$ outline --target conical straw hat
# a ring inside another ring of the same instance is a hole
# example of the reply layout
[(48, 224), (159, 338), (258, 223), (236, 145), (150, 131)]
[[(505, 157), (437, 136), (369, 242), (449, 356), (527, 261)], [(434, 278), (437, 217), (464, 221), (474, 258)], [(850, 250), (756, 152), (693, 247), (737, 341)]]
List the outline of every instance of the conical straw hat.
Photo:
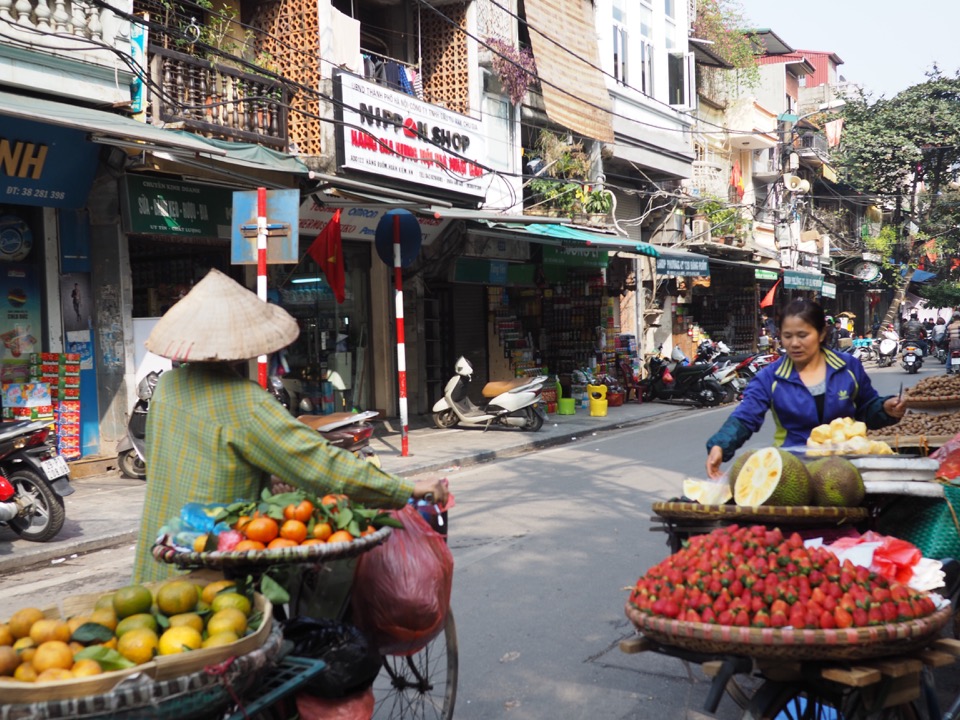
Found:
[(274, 352), (290, 344), (298, 337), (299, 327), (293, 317), (279, 306), (262, 301), (256, 295), (216, 269), (212, 269), (191, 291), (169, 309), (156, 324), (145, 344), (149, 351), (175, 361), (188, 362), (234, 361), (248, 359)]

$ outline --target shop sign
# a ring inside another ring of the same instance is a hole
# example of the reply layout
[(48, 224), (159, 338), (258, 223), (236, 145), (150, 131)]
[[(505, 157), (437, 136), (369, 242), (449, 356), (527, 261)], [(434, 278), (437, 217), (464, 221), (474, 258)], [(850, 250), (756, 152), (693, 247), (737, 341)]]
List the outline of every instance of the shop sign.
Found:
[(825, 298), (836, 298), (836, 284), (827, 282), (823, 282), (822, 287), (822, 296)]
[(99, 146), (86, 141), (86, 134), (77, 130), (4, 117), (0, 121), (0, 203), (28, 205), (68, 209), (78, 209), (84, 207), (98, 164)]
[(779, 274), (777, 271), (769, 270), (755, 269), (755, 279), (760, 280), (775, 281), (779, 279)]
[(465, 241), (463, 255), (524, 262), (530, 260), (530, 243), (525, 241), (511, 240), (504, 238), (470, 234)]
[(125, 231), (132, 234), (167, 235), (186, 237), (214, 237), (227, 239), (231, 237), (231, 213), (233, 194), (228, 189), (186, 183), (157, 177), (126, 175), (122, 187), (122, 209)]
[(823, 285), (823, 276), (819, 274), (806, 273), (793, 270), (784, 270), (784, 289), (810, 290), (820, 293)]
[(478, 165), (486, 156), (485, 128), (482, 121), (419, 100), (413, 96), (362, 80), (352, 75), (337, 72), (334, 77), (337, 97), (337, 119), (336, 134), (338, 167), (367, 172), (397, 180), (424, 185), (440, 190), (484, 197), (488, 183), (483, 169)]
[(606, 268), (608, 264), (608, 252), (590, 248), (582, 248), (543, 246), (543, 264), (568, 267), (579, 267)]
[(691, 276), (702, 277), (710, 275), (708, 258), (701, 256), (685, 256), (674, 254), (669, 254), (662, 251), (660, 256), (656, 258), (656, 274), (674, 277), (687, 277)]
[[(392, 208), (389, 207), (355, 206), (341, 209), (341, 235), (344, 239), (374, 241), (377, 227), (382, 216)], [(301, 235), (312, 240), (328, 223), (336, 210), (335, 206), (321, 205), (310, 197), (300, 206), (299, 225)], [(416, 215), (421, 231), (423, 245), (430, 245), (446, 228), (450, 220), (430, 216)]]

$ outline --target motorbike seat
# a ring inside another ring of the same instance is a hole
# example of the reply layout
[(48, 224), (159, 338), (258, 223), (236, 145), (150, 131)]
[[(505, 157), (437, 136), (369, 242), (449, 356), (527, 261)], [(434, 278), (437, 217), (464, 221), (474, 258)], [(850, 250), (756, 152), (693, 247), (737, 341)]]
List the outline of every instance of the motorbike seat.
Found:
[(687, 374), (701, 374), (710, 369), (713, 365), (710, 363), (696, 363), (689, 365), (675, 367), (671, 372), (675, 376)]
[(488, 398), (492, 398), (504, 393), (523, 386), (530, 382), (530, 378), (517, 378), (510, 380), (492, 381), (487, 383), (482, 390), (482, 396)]
[(316, 431), (328, 425), (336, 425), (338, 426), (346, 424), (358, 414), (351, 412), (341, 412), (339, 413), (333, 413), (326, 415), (301, 415), (296, 418)]
[(45, 426), (44, 422), (33, 420), (21, 420), (19, 421), (5, 421), (0, 424), (0, 441), (16, 437), (25, 434), (28, 429), (32, 432)]

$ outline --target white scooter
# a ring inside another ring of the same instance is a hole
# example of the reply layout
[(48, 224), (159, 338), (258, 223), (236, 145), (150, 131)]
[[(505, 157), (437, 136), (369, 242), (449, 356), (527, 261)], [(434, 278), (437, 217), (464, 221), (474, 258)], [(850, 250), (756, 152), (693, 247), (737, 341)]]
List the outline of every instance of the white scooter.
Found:
[(889, 329), (882, 332), (881, 338), (877, 350), (878, 354), (877, 361), (878, 366), (882, 368), (892, 366), (896, 359), (899, 348), (899, 335), (894, 331)]
[(485, 402), (478, 406), (468, 398), (468, 390), (472, 377), (472, 366), (464, 357), (460, 357), (455, 365), (455, 374), (444, 387), (444, 395), (433, 407), (433, 421), (437, 428), (450, 428), (460, 424), (466, 427), (482, 427), (486, 429), (495, 424), (517, 427), (529, 431), (539, 431), (545, 419), (545, 413), (539, 402), (546, 376), (489, 382), (485, 385), (482, 391)]

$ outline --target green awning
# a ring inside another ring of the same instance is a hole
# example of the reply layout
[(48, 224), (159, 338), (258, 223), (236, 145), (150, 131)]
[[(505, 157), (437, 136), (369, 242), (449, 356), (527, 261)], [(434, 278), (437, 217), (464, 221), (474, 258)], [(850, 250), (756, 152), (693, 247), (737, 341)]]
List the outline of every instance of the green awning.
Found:
[(202, 152), (217, 156), (224, 155), (223, 151), (196, 136), (163, 129), (114, 113), (83, 107), (70, 103), (60, 102), (0, 91), (0, 115), (9, 116), (31, 121), (89, 132), (91, 141), (109, 143), (114, 140), (136, 149), (142, 145), (143, 150), (161, 149), (171, 151), (195, 153)]
[(309, 169), (305, 163), (297, 157), (271, 149), (257, 144), (236, 142), (213, 138), (207, 138), (182, 131), (173, 131), (178, 136), (197, 139), (210, 146), (206, 152), (211, 152), (217, 155), (216, 161), (248, 168), (258, 169), (266, 171), (305, 175), (309, 174)]
[(588, 231), (567, 225), (548, 223), (519, 224), (515, 223), (488, 223), (491, 228), (507, 230), (518, 235), (528, 235), (530, 241), (552, 244), (593, 247), (597, 249), (616, 250), (624, 250), (655, 258), (659, 256), (657, 248), (650, 244), (616, 236)]

